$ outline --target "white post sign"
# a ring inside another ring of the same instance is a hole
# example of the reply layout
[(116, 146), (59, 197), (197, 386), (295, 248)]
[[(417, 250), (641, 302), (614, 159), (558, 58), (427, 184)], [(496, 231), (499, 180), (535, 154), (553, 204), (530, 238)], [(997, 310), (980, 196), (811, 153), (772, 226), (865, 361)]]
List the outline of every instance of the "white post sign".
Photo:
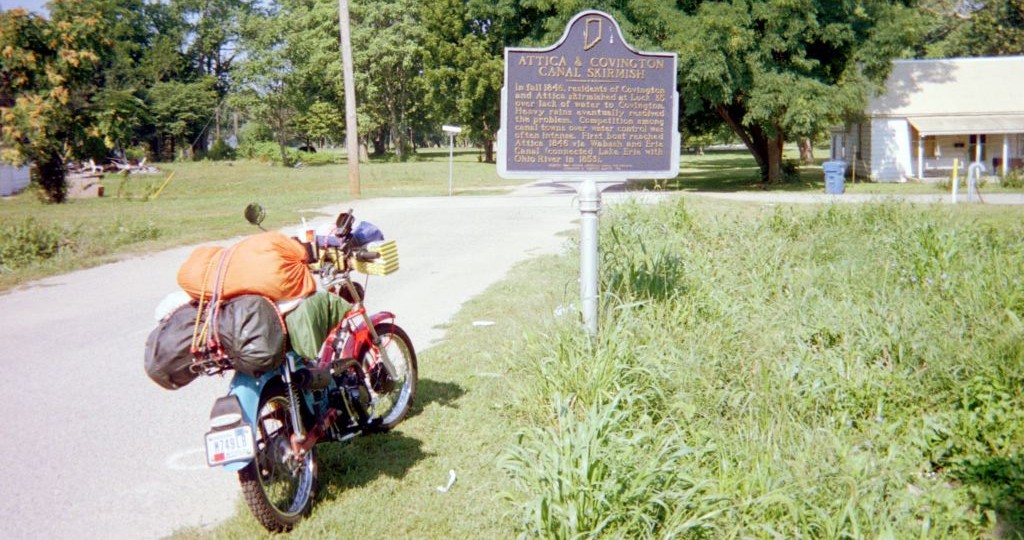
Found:
[(453, 196), (453, 158), (454, 136), (462, 131), (460, 127), (448, 125), (443, 125), (441, 129), (449, 135), (450, 150), (449, 185), (449, 196)]
[(624, 42), (619, 25), (606, 13), (592, 10), (579, 13), (569, 23), (558, 43), (546, 48), (506, 48), (501, 123), (497, 138), (499, 175), (509, 178), (541, 178), (578, 183), (581, 224), (580, 287), (582, 318), (590, 335), (597, 335), (598, 280), (597, 228), (601, 199), (598, 183), (650, 178), (675, 178), (679, 170), (678, 95), (676, 88), (677, 59), (674, 53), (636, 51)]

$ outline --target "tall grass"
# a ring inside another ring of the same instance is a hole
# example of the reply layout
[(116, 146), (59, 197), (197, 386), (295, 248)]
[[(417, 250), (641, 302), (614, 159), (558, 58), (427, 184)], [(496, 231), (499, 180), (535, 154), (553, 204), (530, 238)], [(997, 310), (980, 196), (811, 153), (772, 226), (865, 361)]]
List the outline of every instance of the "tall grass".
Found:
[(884, 204), (803, 210), (780, 207), (749, 213), (698, 212), (679, 201), (655, 208), (619, 207), (603, 219), (601, 289), (606, 292), (599, 339), (581, 338), (575, 324), (537, 332), (524, 341), (514, 415), (524, 427), (504, 466), (514, 480), (523, 533), (546, 538), (801, 537), (842, 538), (974, 538), (988, 534), (1020, 536), (1024, 499), (1024, 328), (1020, 262), (1024, 251), (1024, 228), (1012, 221), (997, 227), (949, 208)]

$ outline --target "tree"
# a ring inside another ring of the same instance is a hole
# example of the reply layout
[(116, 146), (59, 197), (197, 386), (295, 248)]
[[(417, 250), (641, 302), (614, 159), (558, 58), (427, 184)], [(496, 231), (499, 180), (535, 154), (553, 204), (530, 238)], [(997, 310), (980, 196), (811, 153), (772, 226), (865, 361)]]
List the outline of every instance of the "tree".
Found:
[(288, 165), (287, 146), (293, 121), (300, 111), (296, 101), (304, 98), (296, 83), (294, 64), (290, 58), (287, 41), (288, 12), (280, 5), (271, 5), (264, 17), (251, 20), (243, 44), (246, 60), (235, 70), (232, 103), (246, 111), (255, 119), (271, 128), (279, 147), (282, 163)]
[(344, 132), (344, 115), (338, 108), (336, 104), (323, 102), (318, 100), (304, 113), (300, 114), (296, 120), (294, 127), (304, 138), (309, 146), (313, 141), (322, 146), (328, 141), (340, 141), (339, 135)]
[(681, 14), (680, 31), (665, 44), (679, 53), (681, 95), (687, 115), (713, 110), (748, 147), (761, 170), (762, 178), (770, 184), (782, 181), (782, 148), (787, 139), (812, 138), (824, 128), (861, 113), (869, 93), (884, 81), (891, 59), (907, 54), (921, 25), (913, 11), (899, 3), (868, 0), (854, 4), (808, 0), (776, 1), (735, 0), (727, 2), (696, 2)]
[(149, 91), (149, 106), (158, 134), (158, 140), (168, 142), (165, 147), (161, 142), (162, 152), (173, 158), (177, 148), (189, 157), (193, 153), (193, 143), (209, 124), (212, 112), (218, 101), (215, 78), (208, 76), (193, 82), (167, 81), (154, 84)]
[(108, 87), (100, 90), (93, 99), (92, 104), (96, 110), (97, 130), (107, 148), (114, 149), (123, 156), (126, 144), (130, 142), (136, 129), (152, 120), (147, 104), (131, 90), (115, 90)]
[(46, 20), (18, 9), (0, 13), (0, 71), (0, 101), (4, 159), (17, 163), (31, 162), (30, 177), (46, 201), (59, 203), (65, 200), (67, 162), (72, 158), (84, 155), (96, 140), (96, 118), (90, 101), (97, 91), (96, 78), (99, 67), (113, 45), (108, 36), (108, 26), (101, 4), (82, 0), (56, 0), (50, 3), (51, 20)]
[(437, 119), (433, 124), (455, 121), (465, 128), (464, 135), (483, 146), (486, 162), (494, 162), (494, 142), (500, 122), (500, 94), (504, 79), (504, 47), (518, 44), (525, 38), (539, 31), (540, 12), (523, 2), (512, 0), (448, 0), (444, 1), (423, 3), (421, 10), (427, 30), (426, 47), (430, 53), (425, 74), (428, 81), (427, 100), (436, 105), (432, 115)]
[(940, 0), (926, 0), (921, 3), (928, 13), (934, 15), (934, 24), (927, 42), (930, 57), (952, 57), (999, 56), (1024, 54), (1024, 0), (987, 0), (983, 2)]
[(422, 107), (426, 90), (423, 76), (427, 52), (425, 48), (425, 30), (420, 16), (419, 3), (412, 0), (361, 0), (351, 4), (353, 53), (358, 91), (362, 110), (360, 129), (372, 137), (376, 154), (382, 153), (388, 140), (394, 144), (396, 157), (403, 159), (412, 146), (411, 127), (417, 123), (415, 116), (426, 113), (428, 109)]

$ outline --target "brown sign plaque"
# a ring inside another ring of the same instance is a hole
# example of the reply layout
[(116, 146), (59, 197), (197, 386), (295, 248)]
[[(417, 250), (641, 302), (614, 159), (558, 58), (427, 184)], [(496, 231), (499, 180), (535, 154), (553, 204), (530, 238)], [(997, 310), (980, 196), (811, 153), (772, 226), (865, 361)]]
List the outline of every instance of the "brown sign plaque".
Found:
[(672, 178), (679, 172), (678, 96), (676, 89), (676, 54), (637, 52), (627, 45), (616, 22), (608, 14), (598, 11), (587, 11), (574, 16), (558, 43), (545, 49), (505, 48), (505, 85), (502, 91), (501, 127), (498, 133), (498, 171), (501, 176), (519, 178), (598, 176), (616, 178)]

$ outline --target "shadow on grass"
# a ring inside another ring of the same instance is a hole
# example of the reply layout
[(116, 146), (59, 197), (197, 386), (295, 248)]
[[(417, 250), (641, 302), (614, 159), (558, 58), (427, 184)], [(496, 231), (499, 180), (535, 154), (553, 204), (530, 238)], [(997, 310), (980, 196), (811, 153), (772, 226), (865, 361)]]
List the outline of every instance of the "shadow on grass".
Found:
[(332, 500), (345, 491), (367, 485), (382, 476), (397, 479), (403, 479), (412, 467), (430, 455), (422, 450), (423, 442), (396, 431), (386, 433), (358, 437), (350, 442), (341, 444), (333, 443), (317, 446), (320, 457), (320, 466), (321, 500)]
[(680, 173), (676, 178), (660, 180), (631, 180), (625, 188), (626, 191), (672, 191), (695, 192), (733, 192), (758, 190), (791, 192), (824, 191), (824, 179), (821, 171), (815, 167), (805, 166), (799, 170), (799, 179), (774, 185), (769, 185), (762, 182), (759, 170), (750, 153), (745, 151), (728, 150), (707, 152), (703, 155), (681, 155)]
[(435, 381), (421, 378), (418, 381), (415, 401), (408, 415), (413, 416), (420, 413), (427, 405), (435, 404), (441, 406), (449, 406), (460, 398), (467, 392), (463, 387), (455, 383)]
[[(448, 160), (449, 156), (449, 148), (446, 146), (442, 147), (421, 148), (409, 153), (405, 155), (405, 159), (401, 160), (397, 159), (394, 153), (389, 151), (382, 154), (369, 154), (369, 161), (375, 163), (390, 163), (405, 162), (414, 163), (420, 161), (429, 161)], [(454, 149), (453, 154), (454, 158), (458, 159), (464, 156), (478, 156), (482, 159), (483, 155), (483, 151), (476, 148), (471, 148), (459, 147)]]
[[(403, 435), (399, 430), (385, 433), (361, 436), (347, 443), (330, 443), (318, 446), (317, 450), (320, 454), (320, 480), (323, 487), (321, 497), (329, 500), (348, 489), (366, 485), (382, 476), (398, 479), (403, 478), (413, 466), (431, 455), (422, 450), (422, 441)], [(435, 404), (447, 407), (466, 393), (462, 386), (452, 383), (434, 381), (430, 379), (419, 379), (417, 389), (416, 399), (409, 413), (409, 418), (417, 415), (428, 405)]]
[(1024, 538), (1024, 455), (1018, 454), (1011, 456), (1001, 456), (977, 461), (965, 468), (961, 480), (964, 484), (971, 487), (983, 507), (994, 510), (998, 517), (996, 538)]

